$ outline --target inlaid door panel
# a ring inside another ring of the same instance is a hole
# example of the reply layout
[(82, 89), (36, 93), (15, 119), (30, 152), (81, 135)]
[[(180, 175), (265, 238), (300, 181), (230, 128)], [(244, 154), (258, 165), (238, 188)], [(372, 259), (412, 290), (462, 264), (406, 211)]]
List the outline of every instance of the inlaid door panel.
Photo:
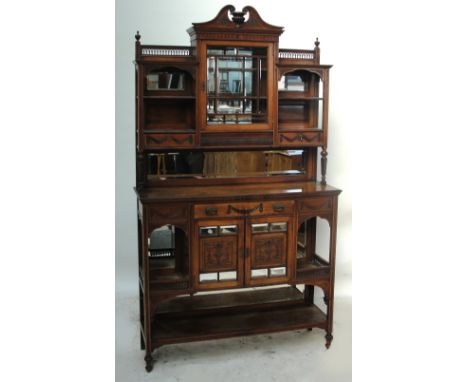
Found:
[(286, 262), (287, 246), (287, 235), (284, 233), (268, 233), (263, 235), (257, 234), (252, 236), (251, 241), (251, 268), (279, 267), (281, 266), (285, 266)]
[(287, 282), (291, 275), (291, 260), (294, 256), (292, 243), (294, 243), (292, 236), (294, 232), (293, 221), (289, 216), (280, 217), (258, 218), (246, 219), (246, 245), (245, 268), (245, 285), (264, 285), (282, 283)]
[(196, 233), (194, 243), (193, 269), (194, 285), (199, 289), (211, 289), (235, 287), (242, 286), (243, 282), (244, 268), (244, 219), (231, 219), (229, 220), (216, 220), (198, 221), (195, 225)]

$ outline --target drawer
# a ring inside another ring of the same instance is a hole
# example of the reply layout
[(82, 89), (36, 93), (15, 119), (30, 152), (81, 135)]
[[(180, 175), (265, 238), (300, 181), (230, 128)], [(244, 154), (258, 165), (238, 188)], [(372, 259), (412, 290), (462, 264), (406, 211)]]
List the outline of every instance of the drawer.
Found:
[(178, 148), (193, 147), (195, 141), (194, 134), (144, 134), (145, 147), (149, 149), (154, 148), (168, 147), (173, 148)]
[(272, 201), (264, 202), (260, 201), (254, 202), (240, 202), (216, 204), (200, 204), (194, 206), (194, 218), (225, 217), (275, 215), (292, 215), (294, 208), (294, 201), (290, 200), (284, 201)]
[(279, 135), (279, 145), (284, 146), (303, 146), (307, 145), (314, 146), (320, 145), (322, 140), (322, 132), (314, 131), (316, 132), (290, 132), (286, 133), (280, 132)]
[(315, 198), (303, 199), (298, 201), (298, 209), (300, 214), (322, 210), (328, 210), (332, 208), (332, 197), (319, 197)]
[(147, 206), (147, 218), (149, 222), (161, 222), (166, 224), (170, 224), (172, 222), (186, 221), (188, 217), (189, 213), (189, 204), (173, 203), (175, 204), (152, 204)]

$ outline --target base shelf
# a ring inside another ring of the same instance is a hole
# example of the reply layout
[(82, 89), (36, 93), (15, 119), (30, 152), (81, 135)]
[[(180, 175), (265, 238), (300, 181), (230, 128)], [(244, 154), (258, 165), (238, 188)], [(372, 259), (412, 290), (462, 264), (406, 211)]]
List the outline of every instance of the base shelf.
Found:
[(260, 290), (188, 297), (183, 297), (162, 304), (158, 310), (161, 314), (156, 316), (152, 326), (152, 339), (155, 347), (162, 345), (249, 335), (275, 332), (316, 327), (326, 328), (326, 316), (317, 306), (305, 306), (302, 292), (290, 287)]

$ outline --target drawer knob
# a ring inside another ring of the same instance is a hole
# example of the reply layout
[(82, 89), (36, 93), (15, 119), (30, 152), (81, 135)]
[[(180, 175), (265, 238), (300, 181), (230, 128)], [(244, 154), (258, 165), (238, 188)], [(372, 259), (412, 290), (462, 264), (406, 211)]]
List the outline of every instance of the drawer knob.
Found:
[(218, 209), (214, 207), (209, 207), (205, 208), (205, 214), (208, 216), (216, 216), (218, 213)]

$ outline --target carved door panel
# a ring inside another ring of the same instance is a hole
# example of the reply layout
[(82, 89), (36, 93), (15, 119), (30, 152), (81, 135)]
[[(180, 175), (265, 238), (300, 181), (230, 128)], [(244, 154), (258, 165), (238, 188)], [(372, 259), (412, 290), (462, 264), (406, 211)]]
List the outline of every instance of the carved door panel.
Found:
[(245, 268), (245, 285), (260, 285), (283, 283), (289, 280), (292, 273), (291, 266), (291, 260), (294, 256), (292, 243), (293, 244), (292, 236), (294, 231), (292, 224), (293, 220), (289, 217), (272, 217), (266, 218), (247, 219), (246, 227), (246, 245)]
[(242, 286), (244, 274), (244, 219), (230, 219), (232, 220), (200, 221), (195, 224), (196, 233), (194, 247), (194, 284), (197, 289), (213, 289), (235, 287)]

